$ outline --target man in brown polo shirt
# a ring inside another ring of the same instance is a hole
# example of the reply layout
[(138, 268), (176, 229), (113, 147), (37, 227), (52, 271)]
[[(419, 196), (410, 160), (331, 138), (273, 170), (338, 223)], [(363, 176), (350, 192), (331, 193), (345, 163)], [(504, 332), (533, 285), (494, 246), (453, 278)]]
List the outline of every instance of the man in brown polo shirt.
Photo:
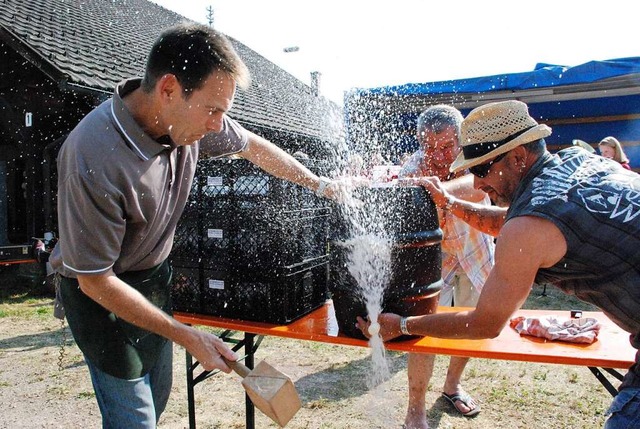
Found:
[(67, 319), (75, 339), (86, 359), (105, 428), (154, 428), (165, 406), (171, 389), (172, 373), (172, 342), (180, 344), (208, 370), (231, 371), (222, 358), (234, 360), (238, 357), (215, 335), (181, 324), (169, 315), (170, 268), (167, 262), (177, 223), (188, 198), (199, 152), (214, 156), (236, 153), (271, 174), (309, 188), (324, 196), (333, 197), (338, 191), (335, 183), (319, 178), (274, 144), (246, 130), (226, 115), (232, 104), (237, 85), (246, 86), (249, 78), (247, 69), (225, 36), (206, 26), (180, 25), (166, 30), (155, 43), (149, 55), (144, 78), (128, 80), (118, 85), (112, 98), (87, 115), (71, 133), (60, 151), (58, 160), (59, 182), (58, 209), (60, 239), (50, 260), (55, 270), (62, 275), (61, 293)]

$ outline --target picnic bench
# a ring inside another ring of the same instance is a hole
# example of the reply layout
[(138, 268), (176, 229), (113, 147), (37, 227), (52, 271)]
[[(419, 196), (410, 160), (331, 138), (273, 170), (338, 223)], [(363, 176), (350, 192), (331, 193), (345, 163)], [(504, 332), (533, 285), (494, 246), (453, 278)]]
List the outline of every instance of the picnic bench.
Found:
[[(385, 343), (386, 349), (414, 353), (437, 354), (475, 358), (494, 359), (583, 366), (588, 367), (610, 394), (615, 396), (617, 390), (603, 372), (621, 380), (623, 375), (615, 369), (628, 369), (634, 362), (636, 350), (631, 346), (628, 333), (620, 328), (601, 312), (583, 312), (583, 317), (593, 317), (600, 322), (601, 328), (597, 341), (591, 344), (580, 344), (546, 340), (542, 338), (520, 335), (507, 325), (498, 337), (491, 339), (474, 340), (446, 339), (424, 337)], [(349, 337), (339, 333), (331, 300), (321, 307), (287, 325), (278, 325), (181, 312), (174, 313), (174, 317), (182, 323), (224, 329), (220, 336), (223, 340), (234, 344), (233, 350), (244, 349), (245, 363), (249, 368), (253, 368), (255, 354), (264, 336), (274, 336), (349, 346), (369, 347), (367, 341)], [(186, 352), (186, 366), (189, 421), (189, 428), (196, 429), (194, 386), (218, 372), (204, 371), (196, 374), (199, 363), (194, 361), (190, 354)], [(551, 315), (568, 318), (570, 311), (530, 310), (520, 310), (512, 316), (535, 317)], [(255, 429), (255, 409), (246, 396), (246, 429)], [(437, 312), (454, 312), (466, 309), (454, 307), (439, 307)]]

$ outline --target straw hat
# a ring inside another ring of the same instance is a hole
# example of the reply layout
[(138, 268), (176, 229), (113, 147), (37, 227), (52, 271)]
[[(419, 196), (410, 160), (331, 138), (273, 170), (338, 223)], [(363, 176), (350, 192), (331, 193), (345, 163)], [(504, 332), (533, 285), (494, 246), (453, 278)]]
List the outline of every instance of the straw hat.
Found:
[(486, 162), (521, 145), (549, 136), (551, 132), (551, 128), (543, 124), (539, 124), (529, 115), (527, 104), (514, 100), (508, 101), (489, 103), (476, 108), (470, 112), (461, 124), (460, 145), (462, 151), (450, 167), (450, 172), (457, 172)]

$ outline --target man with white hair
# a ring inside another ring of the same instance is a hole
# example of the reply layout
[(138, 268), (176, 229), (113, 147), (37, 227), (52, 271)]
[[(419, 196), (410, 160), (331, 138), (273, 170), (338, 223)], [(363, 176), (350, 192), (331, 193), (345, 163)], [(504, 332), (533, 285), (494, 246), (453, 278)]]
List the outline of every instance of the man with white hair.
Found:
[[(421, 335), (443, 338), (478, 339), (496, 337), (527, 298), (534, 281), (553, 284), (562, 290), (598, 307), (619, 326), (629, 333), (632, 346), (640, 350), (640, 185), (639, 175), (621, 168), (619, 164), (576, 147), (565, 149), (554, 155), (547, 151), (544, 139), (552, 133), (549, 127), (538, 123), (529, 115), (527, 105), (517, 100), (486, 104), (471, 111), (462, 123), (461, 132), (462, 152), (451, 166), (451, 171), (469, 170), (474, 176), (474, 187), (485, 191), (497, 205), (508, 208), (504, 217), (504, 210), (483, 207), (452, 197), (437, 179), (420, 180), (439, 206), (449, 205), (455, 215), (479, 225), (487, 221), (502, 223), (496, 245), (495, 264), (481, 294), (477, 307), (469, 311), (409, 317), (386, 313), (379, 317), (383, 339), (388, 340), (404, 334)], [(640, 421), (640, 351), (625, 377), (607, 413), (606, 429), (637, 428)], [(359, 317), (358, 325), (366, 336), (368, 322)]]
[[(438, 213), (440, 226), (443, 231), (442, 250), (442, 276), (444, 285), (440, 293), (439, 305), (446, 306), (474, 307), (477, 303), (482, 288), (490, 272), (494, 259), (494, 247), (493, 238), (471, 227), (466, 223), (448, 212), (446, 208)], [(459, 141), (460, 126), (464, 116), (453, 106), (441, 104), (428, 107), (418, 118), (416, 136), (421, 147), (405, 162), (400, 173), (401, 178), (434, 176), (443, 181), (448, 181), (464, 174), (465, 172), (453, 173), (448, 170), (460, 152)], [(422, 354), (410, 353), (408, 359), (409, 401), (404, 426), (408, 429), (422, 429), (427, 427), (425, 403), (426, 390), (433, 371), (435, 356)], [(442, 395), (461, 415), (468, 417), (476, 416), (480, 411), (480, 404), (463, 389), (461, 379), (469, 358), (451, 356)], [(486, 194), (481, 191), (477, 191), (472, 195), (467, 196), (473, 201), (486, 204), (490, 203)]]

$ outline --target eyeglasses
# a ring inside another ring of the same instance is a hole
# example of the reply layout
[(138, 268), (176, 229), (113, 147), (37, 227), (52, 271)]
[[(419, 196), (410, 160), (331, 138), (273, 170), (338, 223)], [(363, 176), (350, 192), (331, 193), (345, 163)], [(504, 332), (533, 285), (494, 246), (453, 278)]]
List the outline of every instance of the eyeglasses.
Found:
[(474, 166), (469, 168), (469, 172), (474, 175), (480, 178), (484, 178), (488, 175), (492, 166), (496, 163), (503, 159), (509, 152), (504, 153), (499, 155), (491, 161), (486, 163)]

